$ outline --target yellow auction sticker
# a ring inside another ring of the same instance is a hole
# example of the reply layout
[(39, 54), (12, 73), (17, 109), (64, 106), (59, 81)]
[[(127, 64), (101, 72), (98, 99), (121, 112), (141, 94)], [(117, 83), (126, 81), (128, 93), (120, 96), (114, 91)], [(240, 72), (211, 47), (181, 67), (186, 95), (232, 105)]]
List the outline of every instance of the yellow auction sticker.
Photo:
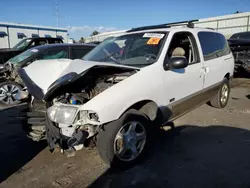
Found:
[(161, 39), (162, 38), (150, 38), (147, 42), (148, 45), (158, 45)]

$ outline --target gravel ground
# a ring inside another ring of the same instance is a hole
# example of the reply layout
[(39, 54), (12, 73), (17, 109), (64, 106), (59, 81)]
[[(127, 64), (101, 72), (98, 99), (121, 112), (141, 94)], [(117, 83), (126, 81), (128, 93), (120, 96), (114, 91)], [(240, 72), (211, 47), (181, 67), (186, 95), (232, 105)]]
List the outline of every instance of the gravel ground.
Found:
[(38, 187), (99, 187), (107, 188), (128, 187), (152, 187), (156, 188), (161, 187), (220, 187), (228, 188), (233, 187), (250, 187), (250, 95), (250, 79), (235, 79), (233, 82), (233, 88), (228, 106), (224, 109), (215, 109), (208, 106), (204, 105), (189, 113), (174, 122), (176, 127), (173, 129), (166, 127), (159, 135), (146, 159), (136, 166), (125, 171), (109, 169), (102, 161), (98, 155), (96, 150), (84, 150), (77, 152), (76, 156), (71, 158), (67, 158), (59, 153), (51, 154), (46, 146), (46, 143), (36, 143), (26, 138), (22, 130), (20, 121), (14, 122), (12, 116), (26, 106), (23, 105), (9, 109), (2, 109), (0, 112), (0, 122), (1, 126), (0, 135), (0, 187), (27, 187), (31, 188)]

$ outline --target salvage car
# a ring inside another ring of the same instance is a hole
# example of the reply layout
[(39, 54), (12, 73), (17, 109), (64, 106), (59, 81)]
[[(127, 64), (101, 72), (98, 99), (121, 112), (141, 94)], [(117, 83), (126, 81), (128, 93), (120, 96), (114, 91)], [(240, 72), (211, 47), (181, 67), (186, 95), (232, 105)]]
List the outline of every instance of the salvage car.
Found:
[[(93, 45), (85, 44), (53, 44), (47, 45), (39, 46), (32, 48), (12, 58), (6, 63), (0, 66), (0, 103), (4, 105), (10, 105), (17, 104), (21, 102), (21, 100), (17, 98), (17, 94), (21, 92), (22, 90), (26, 90), (25, 85), (22, 81), (18, 75), (16, 71), (17, 69), (22, 68), (29, 65), (33, 62), (37, 60), (54, 59), (60, 59), (64, 58), (69, 59), (79, 59), (81, 58), (95, 47), (97, 45), (91, 44)], [(28, 96), (28, 91), (24, 96), (25, 100)]]
[(232, 35), (228, 41), (231, 49), (233, 53), (235, 60), (235, 73), (239, 75), (237, 76), (245, 76), (249, 77), (250, 75), (250, 32), (239, 32), (241, 33), (236, 33)]
[(18, 43), (12, 48), (6, 48), (0, 49), (0, 64), (2, 64), (6, 62), (11, 58), (31, 48), (36, 46), (48, 44), (63, 43), (63, 41), (61, 38), (43, 37), (38, 37), (34, 38), (26, 38), (22, 40)]
[(45, 124), (47, 141), (51, 151), (58, 147), (68, 156), (72, 156), (79, 149), (96, 145), (102, 159), (111, 166), (126, 166), (138, 162), (146, 153), (151, 141), (154, 129), (181, 116), (202, 104), (207, 103), (216, 108), (224, 108), (227, 104), (230, 92), (230, 80), (233, 75), (234, 65), (234, 59), (225, 37), (219, 32), (208, 29), (196, 28), (189, 24), (179, 28), (166, 25), (150, 26), (132, 29), (125, 34), (103, 42), (80, 60), (51, 60), (44, 62), (38, 61), (18, 71), (29, 91), (37, 100), (44, 101), (44, 107), (46, 111)]

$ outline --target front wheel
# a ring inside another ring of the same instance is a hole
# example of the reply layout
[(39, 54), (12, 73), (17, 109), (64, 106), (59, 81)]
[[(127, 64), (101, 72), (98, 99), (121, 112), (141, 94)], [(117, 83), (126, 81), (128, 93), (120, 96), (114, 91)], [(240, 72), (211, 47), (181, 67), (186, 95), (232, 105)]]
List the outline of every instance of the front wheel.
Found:
[(8, 81), (0, 83), (0, 103), (6, 106), (13, 105), (21, 103), (21, 101), (16, 99), (15, 98), (18, 92), (22, 90), (22, 86), (15, 82), (11, 81)]
[(130, 110), (124, 114), (121, 118), (104, 126), (103, 130), (99, 132), (97, 139), (97, 148), (101, 157), (108, 165), (113, 166), (126, 167), (133, 164), (137, 162), (139, 158), (143, 157), (144, 154), (149, 141), (149, 130), (151, 122), (145, 115), (135, 110)]

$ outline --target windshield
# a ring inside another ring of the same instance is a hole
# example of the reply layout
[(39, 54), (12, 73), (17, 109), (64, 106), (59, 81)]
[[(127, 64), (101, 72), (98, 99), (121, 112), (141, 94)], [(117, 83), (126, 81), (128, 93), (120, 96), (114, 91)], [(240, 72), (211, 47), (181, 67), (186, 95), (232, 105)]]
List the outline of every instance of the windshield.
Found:
[(106, 40), (91, 51), (87, 55), (83, 57), (83, 60), (103, 62), (107, 62), (125, 65), (132, 66), (137, 66), (139, 67), (149, 65), (156, 61), (167, 34), (166, 32), (162, 32), (152, 33), (139, 33), (120, 36)]
[(7, 62), (9, 62), (15, 65), (16, 65), (26, 59), (32, 56), (38, 52), (38, 50), (33, 48), (34, 49), (32, 49), (25, 51), (22, 53), (12, 58)]
[(31, 41), (31, 39), (25, 39), (21, 41), (12, 48), (14, 49), (23, 49), (27, 47)]

